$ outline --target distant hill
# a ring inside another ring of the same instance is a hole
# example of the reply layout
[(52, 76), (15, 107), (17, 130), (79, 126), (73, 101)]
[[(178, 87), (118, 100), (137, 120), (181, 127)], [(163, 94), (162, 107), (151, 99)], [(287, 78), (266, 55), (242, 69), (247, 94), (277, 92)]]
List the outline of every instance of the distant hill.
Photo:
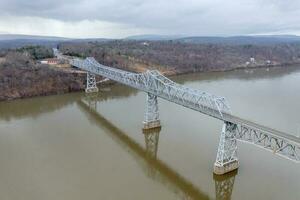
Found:
[[(243, 36), (221, 37), (202, 36), (188, 37), (177, 35), (136, 35), (134, 36), (130, 36), (121, 40), (130, 41), (167, 41), (171, 40), (175, 42), (197, 44), (213, 44), (236, 45), (245, 45), (249, 44), (256, 45), (268, 45), (286, 43), (300, 43), (300, 37), (293, 35), (276, 35), (254, 36)], [(74, 43), (83, 42), (102, 42), (114, 40), (115, 39), (94, 38), (78, 39), (61, 37), (45, 36), (24, 35), (10, 34), (0, 34), (0, 49), (7, 48), (17, 48), (29, 45), (43, 45), (52, 47), (57, 46), (60, 42), (70, 42)]]
[(49, 40), (40, 40), (22, 39), (17, 39), (15, 40), (0, 40), (0, 49), (9, 49), (20, 48), (20, 47), (32, 45), (33, 46), (37, 45), (41, 45), (50, 47), (54, 47), (58, 45), (61, 41)]
[(7, 48), (5, 49), (12, 48), (17, 48), (29, 45), (41, 45), (53, 47), (58, 45), (59, 43), (68, 41), (71, 42), (90, 42), (95, 41), (100, 42), (108, 40), (109, 39), (97, 38), (82, 39), (66, 38), (62, 37), (46, 36), (23, 35), (13, 34), (0, 34), (0, 49)]
[(179, 39), (185, 36), (175, 35), (136, 35), (134, 36), (130, 36), (123, 39), (126, 40), (142, 40), (152, 41), (169, 40)]
[(251, 36), (237, 36), (225, 37), (203, 36), (197, 36), (187, 37), (176, 35), (138, 35), (134, 36), (131, 36), (124, 39), (125, 40), (149, 41), (156, 41), (171, 40), (179, 42), (199, 44), (221, 44), (234, 45), (255, 44), (257, 45), (262, 44), (264, 45), (269, 44), (290, 43), (295, 42), (300, 42), (300, 38), (299, 36), (291, 35), (273, 35)]
[(67, 41), (71, 39), (61, 37), (43, 36), (24, 35), (10, 34), (0, 34), (0, 49), (7, 48), (17, 48), (22, 47), (28, 45), (40, 45), (51, 46), (56, 46), (59, 42), (66, 41)]
[(264, 36), (242, 36), (222, 37), (192, 37), (180, 38), (176, 40), (176, 41), (188, 43), (201, 44), (218, 44), (237, 45), (243, 45), (247, 44), (260, 45), (277, 44), (284, 43), (300, 43), (300, 38), (299, 36), (289, 35), (268, 35)]
[(27, 35), (11, 34), (0, 34), (0, 41), (5, 40), (46, 40), (50, 41), (53, 40), (51, 41), (55, 40), (53, 41), (61, 40), (59, 41), (66, 40), (70, 40), (70, 38), (57, 37), (51, 36), (43, 36)]

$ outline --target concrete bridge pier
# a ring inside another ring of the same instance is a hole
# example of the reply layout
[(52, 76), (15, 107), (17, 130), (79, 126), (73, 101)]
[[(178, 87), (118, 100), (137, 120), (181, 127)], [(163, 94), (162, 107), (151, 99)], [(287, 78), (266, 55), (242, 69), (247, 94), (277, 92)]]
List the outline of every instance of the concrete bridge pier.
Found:
[(149, 129), (161, 127), (160, 121), (159, 118), (158, 105), (157, 96), (153, 95), (154, 94), (147, 93), (146, 109), (143, 124), (143, 129)]
[(232, 171), (238, 168), (239, 164), (237, 156), (237, 142), (236, 138), (237, 134), (237, 125), (229, 122), (224, 122), (220, 138), (218, 149), (217, 156), (214, 166), (214, 173), (218, 175), (221, 175)]
[(96, 81), (95, 74), (88, 72), (87, 71), (87, 76), (86, 87), (85, 92), (88, 93), (98, 92), (99, 91), (97, 87)]

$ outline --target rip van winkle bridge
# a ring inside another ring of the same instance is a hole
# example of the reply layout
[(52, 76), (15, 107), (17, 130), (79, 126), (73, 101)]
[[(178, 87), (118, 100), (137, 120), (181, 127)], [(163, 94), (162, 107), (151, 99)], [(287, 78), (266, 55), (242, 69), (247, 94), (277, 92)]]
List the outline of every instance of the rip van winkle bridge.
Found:
[(296, 162), (300, 162), (300, 138), (295, 136), (266, 127), (238, 117), (232, 114), (228, 103), (224, 97), (220, 97), (198, 90), (187, 87), (176, 83), (164, 76), (159, 72), (155, 70), (148, 71), (141, 73), (134, 73), (106, 66), (99, 63), (93, 58), (89, 57), (85, 59), (75, 58), (62, 55), (57, 49), (53, 49), (55, 56), (60, 59), (68, 60), (71, 65), (81, 69), (87, 71), (87, 79), (86, 92), (98, 92), (97, 84), (95, 75), (99, 75), (107, 79), (112, 80), (145, 92), (147, 93), (147, 101), (146, 110), (143, 123), (143, 129), (150, 129), (160, 127), (160, 122), (158, 108), (158, 103), (157, 96), (164, 99), (194, 110), (222, 121), (224, 122), (222, 127), (216, 160), (214, 166), (214, 174), (224, 174), (238, 168), (239, 164), (237, 153), (237, 140), (253, 144), (263, 148), (283, 157)]

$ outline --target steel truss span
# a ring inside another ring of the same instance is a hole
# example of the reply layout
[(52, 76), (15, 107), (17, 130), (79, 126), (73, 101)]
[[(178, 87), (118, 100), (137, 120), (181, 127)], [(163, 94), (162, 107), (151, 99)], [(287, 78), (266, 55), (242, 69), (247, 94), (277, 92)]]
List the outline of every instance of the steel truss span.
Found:
[(93, 58), (91, 57), (85, 59), (73, 58), (68, 58), (58, 52), (58, 50), (54, 50), (54, 54), (59, 58), (66, 58), (69, 60), (70, 64), (79, 68), (87, 71), (107, 78), (115, 81), (146, 92), (153, 95), (163, 98), (167, 100), (184, 106), (214, 117), (219, 119), (223, 119), (223, 113), (230, 113), (230, 108), (224, 97), (220, 97), (201, 91), (190, 88), (176, 83), (164, 76), (156, 70), (151, 71), (147, 71), (144, 73), (134, 73), (106, 66), (99, 63)]
[(54, 49), (54, 55), (61, 59), (66, 59), (74, 66), (93, 74), (97, 74), (106, 78), (146, 92), (148, 96), (147, 101), (147, 107), (144, 122), (151, 128), (154, 126), (160, 126), (156, 96), (167, 100), (221, 120), (224, 122), (223, 128), (220, 139), (215, 167), (220, 171), (226, 173), (238, 167), (236, 140), (244, 141), (258, 146), (271, 151), (276, 154), (300, 163), (300, 138), (289, 134), (283, 133), (232, 115), (229, 105), (224, 97), (215, 96), (206, 92), (190, 88), (176, 83), (164, 76), (158, 70), (153, 70), (142, 73), (134, 73), (106, 66), (99, 63), (92, 57), (82, 59), (64, 56), (56, 49)]
[(236, 131), (236, 137), (238, 140), (253, 144), (268, 150), (283, 157), (287, 158), (294, 161), (300, 162), (300, 152), (299, 143), (295, 142), (296, 141), (291, 141), (283, 137), (278, 136), (271, 133), (265, 132), (262, 130), (258, 130), (249, 126), (242, 125), (238, 125)]
[(230, 109), (225, 99), (225, 98), (212, 95), (208, 93), (186, 87), (182, 85), (176, 83), (167, 78), (155, 70), (153, 71), (147, 71), (144, 73), (136, 73), (128, 72), (121, 70), (109, 67), (103, 65), (98, 63), (94, 58), (86, 58), (85, 60), (76, 58), (77, 59), (70, 59), (70, 64), (77, 67), (96, 74), (110, 79), (115, 81), (146, 92), (170, 101), (184, 106), (198, 111), (216, 118), (223, 119), (223, 113), (230, 113)]

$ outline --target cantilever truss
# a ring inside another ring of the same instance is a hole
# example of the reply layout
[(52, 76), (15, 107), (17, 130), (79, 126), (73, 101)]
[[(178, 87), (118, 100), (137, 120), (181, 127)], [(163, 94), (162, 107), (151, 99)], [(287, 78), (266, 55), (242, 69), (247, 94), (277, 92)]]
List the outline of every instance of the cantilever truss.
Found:
[(167, 78), (155, 70), (153, 71), (147, 71), (144, 73), (133, 73), (109, 67), (103, 65), (98, 63), (94, 58), (86, 58), (85, 60), (79, 59), (70, 59), (70, 64), (79, 68), (89, 71), (89, 72), (103, 76), (107, 78), (124, 84), (146, 92), (159, 97), (163, 98), (167, 100), (184, 106), (201, 112), (208, 115), (221, 119), (223, 119), (224, 113), (230, 113), (230, 108), (226, 101), (224, 97), (220, 97), (204, 92), (186, 87), (182, 85), (176, 83)]
[[(224, 132), (222, 132), (221, 137), (225, 144), (230, 144), (231, 146), (218, 147), (223, 148), (223, 152), (225, 156), (223, 161), (218, 160), (220, 164), (225, 163), (229, 160), (233, 161), (236, 157), (236, 146), (236, 142), (230, 143), (235, 140), (226, 140), (226, 139), (235, 137), (239, 140), (248, 142), (264, 148), (294, 161), (300, 162), (300, 138), (271, 129), (265, 127), (240, 118), (231, 114), (230, 108), (225, 98), (216, 96), (202, 91), (193, 89), (176, 83), (167, 78), (155, 70), (137, 74), (106, 66), (99, 63), (93, 58), (82, 59), (67, 57), (63, 55), (56, 49), (54, 49), (54, 53), (58, 58), (69, 60), (70, 64), (94, 74), (96, 74), (137, 89), (142, 90), (155, 97), (147, 101), (154, 103), (149, 105), (158, 105), (154, 98), (159, 97), (186, 107), (195, 110), (223, 121), (227, 124)], [(235, 152), (231, 157), (225, 158), (231, 153)], [(158, 111), (156, 115), (152, 115), (152, 118), (156, 116), (158, 117)], [(145, 119), (150, 119), (150, 117), (145, 116)], [(229, 130), (232, 126), (235, 128)]]

